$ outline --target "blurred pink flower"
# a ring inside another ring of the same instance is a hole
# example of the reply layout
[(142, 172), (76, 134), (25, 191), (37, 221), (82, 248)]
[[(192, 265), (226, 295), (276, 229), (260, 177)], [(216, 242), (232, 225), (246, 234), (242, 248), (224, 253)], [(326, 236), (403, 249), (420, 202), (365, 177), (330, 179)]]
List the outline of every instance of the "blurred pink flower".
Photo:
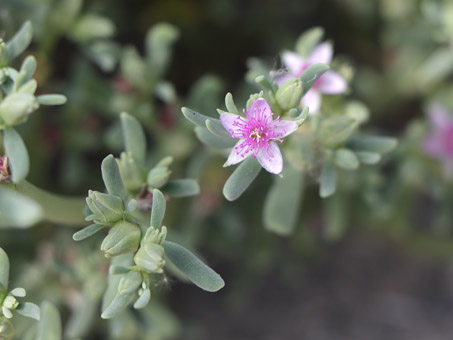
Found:
[(431, 133), (426, 138), (423, 143), (424, 152), (430, 156), (442, 162), (444, 166), (444, 170), (446, 174), (453, 174), (453, 115), (450, 113), (443, 107), (439, 105), (434, 105), (429, 108), (428, 113), (429, 119), (432, 126)]
[(295, 122), (281, 119), (281, 117), (273, 118), (273, 113), (265, 99), (259, 98), (252, 103), (248, 111), (244, 110), (246, 118), (238, 115), (227, 113), (221, 114), (220, 120), (226, 130), (230, 133), (233, 138), (239, 138), (238, 142), (233, 148), (224, 166), (229, 166), (240, 162), (251, 155), (256, 158), (263, 168), (269, 172), (274, 174), (278, 174), (282, 171), (283, 165), (282, 155), (278, 146), (275, 141), (282, 142), (284, 137), (290, 134), (296, 130), (298, 126)]
[[(326, 42), (317, 46), (310, 54), (306, 60), (302, 58), (299, 54), (289, 51), (282, 52), (282, 63), (288, 69), (288, 74), (281, 76), (275, 82), (280, 86), (289, 79), (297, 78), (310, 66), (317, 63), (330, 64), (332, 59), (333, 51), (332, 45)], [(310, 114), (314, 114), (319, 111), (321, 104), (321, 95), (326, 94), (333, 95), (345, 92), (347, 85), (346, 80), (340, 75), (337, 72), (329, 70), (321, 76), (304, 96), (301, 101), (303, 106), (308, 106)]]

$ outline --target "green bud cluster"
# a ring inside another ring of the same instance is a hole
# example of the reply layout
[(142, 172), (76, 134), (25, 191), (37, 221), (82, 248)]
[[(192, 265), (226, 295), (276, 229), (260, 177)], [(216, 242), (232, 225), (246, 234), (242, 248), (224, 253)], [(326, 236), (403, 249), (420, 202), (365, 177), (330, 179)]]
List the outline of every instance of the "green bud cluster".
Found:
[(0, 287), (0, 299), (1, 311), (3, 316), (9, 319), (13, 317), (11, 310), (15, 310), (19, 305), (19, 301), (16, 299), (19, 297), (25, 297), (26, 295), (26, 291), (22, 288), (16, 288), (14, 289), (10, 292), (6, 294), (6, 290), (4, 287)]
[(148, 229), (142, 241), (141, 246), (134, 258), (134, 261), (138, 267), (146, 272), (151, 273), (156, 273), (161, 274), (166, 263), (165, 260), (165, 251), (161, 244), (166, 239), (167, 230), (165, 226), (162, 227), (161, 231), (151, 226)]
[(122, 152), (119, 159), (117, 161), (124, 184), (126, 189), (131, 192), (136, 192), (140, 190), (146, 181), (146, 172), (142, 165), (129, 153), (125, 152)]
[(302, 97), (304, 93), (303, 88), (303, 84), (301, 80), (297, 78), (289, 80), (282, 85), (276, 92), (276, 99), (278, 104), (283, 111), (287, 111), (291, 109), (299, 106)]
[(147, 177), (147, 181), (148, 189), (150, 192), (154, 189), (158, 189), (165, 185), (168, 181), (171, 174), (171, 169), (170, 171), (169, 167), (174, 159), (171, 157), (166, 157), (160, 161), (157, 165), (150, 170)]

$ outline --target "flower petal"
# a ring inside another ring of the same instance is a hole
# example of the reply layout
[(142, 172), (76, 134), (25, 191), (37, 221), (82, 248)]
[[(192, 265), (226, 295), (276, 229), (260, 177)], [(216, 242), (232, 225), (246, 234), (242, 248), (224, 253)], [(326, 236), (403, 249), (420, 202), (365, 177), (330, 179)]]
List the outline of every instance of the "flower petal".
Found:
[(441, 105), (437, 104), (433, 104), (428, 108), (428, 112), (429, 118), (433, 126), (438, 129), (444, 129), (447, 125), (451, 125), (453, 122), (453, 117), (451, 117), (449, 113), (446, 109), (446, 108)]
[(249, 109), (246, 113), (246, 115), (248, 120), (253, 119), (264, 122), (269, 119), (272, 119), (273, 114), (268, 104), (265, 99), (261, 98), (257, 98), (251, 105)]
[(298, 76), (302, 70), (306, 63), (302, 58), (301, 56), (296, 53), (289, 51), (284, 51), (281, 56), (283, 65), (288, 69), (289, 73), (295, 76)]
[(331, 44), (327, 42), (326, 42), (317, 46), (311, 53), (308, 58), (308, 62), (311, 64), (317, 63), (330, 64), (333, 54), (333, 48)]
[(282, 138), (290, 134), (295, 131), (298, 127), (298, 125), (293, 121), (286, 120), (282, 120), (280, 121), (275, 123), (275, 124), (272, 128), (272, 132), (274, 132), (277, 138)]
[(247, 152), (243, 152), (247, 150), (247, 144), (245, 139), (240, 139), (233, 148), (227, 160), (223, 166), (225, 167), (228, 166), (236, 164), (242, 161), (253, 153), (253, 149)]
[(270, 142), (267, 150), (261, 149), (256, 156), (258, 161), (265, 170), (271, 173), (276, 174), (281, 173), (283, 166), (283, 162), (282, 155), (279, 148), (275, 142)]
[(222, 113), (220, 116), (220, 120), (224, 128), (231, 134), (233, 138), (242, 138), (239, 124), (240, 125), (244, 124), (246, 123), (244, 118), (238, 115), (227, 113)]
[(303, 106), (308, 106), (309, 108), (309, 114), (315, 114), (319, 111), (321, 104), (321, 95), (317, 89), (312, 88), (306, 93), (302, 99), (302, 102)]
[(327, 94), (337, 94), (342, 93), (346, 90), (347, 86), (346, 80), (340, 75), (336, 72), (332, 71), (328, 71), (320, 78), (320, 82), (318, 88), (322, 93)]
[(287, 81), (291, 79), (297, 78), (294, 75), (290, 74), (285, 74), (287, 75), (283, 75), (275, 79), (276, 84), (280, 87), (283, 84)]

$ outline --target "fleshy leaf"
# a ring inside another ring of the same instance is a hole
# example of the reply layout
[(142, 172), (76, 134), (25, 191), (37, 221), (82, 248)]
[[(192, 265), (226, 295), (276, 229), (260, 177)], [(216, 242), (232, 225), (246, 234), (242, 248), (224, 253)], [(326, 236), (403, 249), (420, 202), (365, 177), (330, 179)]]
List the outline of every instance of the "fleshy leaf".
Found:
[(103, 228), (105, 226), (94, 224), (91, 225), (73, 234), (73, 240), (76, 241), (80, 241), (85, 239), (93, 235)]
[(332, 164), (326, 162), (323, 166), (320, 179), (320, 184), (319, 193), (322, 198), (325, 198), (330, 196), (334, 194), (336, 190), (336, 177), (337, 179), (336, 171)]
[(367, 164), (370, 165), (378, 163), (381, 159), (381, 155), (379, 153), (363, 151), (359, 151), (355, 153), (361, 163)]
[(214, 134), (220, 137), (227, 138), (231, 138), (231, 134), (225, 129), (220, 121), (220, 120), (210, 118), (212, 119), (206, 119), (206, 126), (209, 131)]
[(67, 102), (67, 98), (63, 95), (59, 94), (49, 94), (47, 95), (41, 95), (36, 97), (37, 102), (42, 105), (61, 105), (66, 103)]
[(18, 313), (26, 317), (32, 318), (39, 321), (40, 320), (41, 312), (39, 306), (33, 303), (27, 302), (23, 302), (25, 303), (20, 303), (16, 309), (14, 310)]
[(286, 164), (282, 173), (282, 177), (274, 176), (274, 182), (266, 197), (263, 210), (263, 222), (266, 229), (281, 235), (288, 235), (293, 232), (298, 215), (303, 192), (303, 173), (297, 170), (289, 164)]
[(150, 300), (151, 296), (151, 292), (149, 288), (148, 288), (143, 291), (141, 296), (138, 298), (134, 304), (134, 308), (137, 309), (141, 309), (145, 307), (146, 307)]
[(303, 83), (303, 92), (305, 95), (308, 91), (314, 84), (325, 72), (329, 70), (329, 66), (325, 64), (314, 64), (309, 67), (304, 71), (300, 77), (300, 79)]
[(236, 143), (238, 141), (230, 137), (221, 137), (212, 133), (206, 128), (202, 128), (198, 126), (195, 127), (195, 132), (199, 140), (206, 145), (211, 147), (224, 149), (225, 148), (232, 148)]
[(255, 158), (249, 157), (240, 164), (230, 176), (226, 182), (223, 188), (223, 195), (227, 200), (232, 201), (238, 199), (257, 176), (261, 169), (261, 166)]
[(196, 125), (204, 128), (206, 125), (206, 120), (212, 118), (199, 113), (186, 107), (182, 107), (181, 111), (185, 118), (191, 122), (192, 123)]
[(166, 200), (164, 196), (160, 190), (156, 189), (154, 189), (152, 193), (153, 195), (152, 208), (151, 212), (150, 225), (156, 228), (159, 228), (162, 224), (163, 219), (165, 214), (166, 206)]
[(17, 192), (4, 187), (0, 187), (0, 228), (4, 227), (8, 228), (12, 227), (21, 228), (26, 228), (32, 226), (42, 219), (43, 215), (43, 210), (40, 205), (31, 199)]
[(354, 170), (358, 168), (359, 166), (359, 160), (355, 153), (348, 149), (343, 148), (336, 151), (334, 160), (336, 165), (341, 168), (347, 170)]
[(103, 161), (101, 167), (103, 180), (109, 194), (120, 197), (124, 200), (126, 196), (126, 192), (121, 177), (118, 165), (113, 155), (108, 155)]
[(369, 137), (363, 136), (365, 137), (356, 137), (352, 138), (348, 143), (348, 147), (354, 150), (361, 151), (365, 151), (378, 153), (382, 154), (390, 151), (394, 149), (397, 145), (397, 141), (395, 138), (387, 137)]
[(193, 179), (179, 179), (177, 180), (169, 181), (162, 189), (165, 193), (173, 197), (182, 197), (193, 196), (198, 194), (200, 190), (199, 185), (197, 181)]
[(225, 284), (221, 276), (201, 261), (192, 253), (183, 247), (175, 243), (164, 240), (163, 245), (167, 259), (169, 260), (197, 286), (209, 292), (215, 292), (223, 288)]
[(0, 247), (0, 287), (2, 287), (6, 290), (8, 288), (9, 278), (10, 264), (9, 259), (5, 251)]
[(295, 49), (297, 53), (301, 56), (306, 59), (316, 46), (318, 45), (322, 38), (324, 33), (323, 29), (319, 27), (314, 27), (306, 32), (298, 38), (295, 45)]
[(136, 292), (132, 292), (132, 293), (121, 294), (117, 293), (114, 298), (112, 302), (108, 305), (101, 315), (101, 318), (105, 319), (109, 319), (114, 317), (116, 316), (124, 310), (130, 302), (135, 293)]
[(24, 143), (20, 135), (12, 128), (8, 128), (3, 131), (3, 141), (6, 153), (8, 157), (10, 164), (12, 174), (12, 182), (17, 183), (23, 179), (28, 175), (29, 169), (29, 159), (28, 152)]
[(124, 112), (120, 114), (122, 126), (123, 136), (125, 144), (125, 148), (127, 152), (131, 154), (134, 158), (142, 164), (146, 163), (145, 162), (146, 154), (146, 139), (142, 128), (139, 122), (132, 116)]
[(56, 307), (52, 304), (48, 302), (43, 302), (41, 305), (41, 319), (39, 323), (38, 328), (37, 336), (35, 340), (62, 340), (62, 328), (60, 315)]
[(9, 61), (13, 59), (19, 55), (27, 48), (31, 41), (33, 36), (33, 32), (32, 25), (30, 21), (26, 21), (15, 35), (7, 42), (6, 47), (8, 54)]
[(225, 105), (228, 112), (239, 115), (240, 114), (234, 102), (233, 97), (231, 93), (227, 93), (225, 97)]

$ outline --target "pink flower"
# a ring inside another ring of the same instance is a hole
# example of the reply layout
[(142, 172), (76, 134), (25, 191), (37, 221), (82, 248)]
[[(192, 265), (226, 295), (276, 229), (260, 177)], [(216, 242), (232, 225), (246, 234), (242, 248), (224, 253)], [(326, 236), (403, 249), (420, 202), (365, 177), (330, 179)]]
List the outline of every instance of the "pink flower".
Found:
[(0, 173), (4, 171), (5, 159), (5, 157), (0, 157)]
[(240, 162), (251, 155), (256, 158), (263, 168), (269, 172), (274, 174), (278, 174), (282, 171), (283, 165), (282, 155), (278, 146), (275, 141), (282, 142), (284, 137), (290, 134), (296, 130), (298, 126), (295, 122), (281, 119), (281, 117), (273, 118), (273, 113), (265, 99), (259, 98), (252, 103), (248, 111), (244, 110), (246, 118), (238, 115), (227, 113), (221, 114), (220, 120), (225, 129), (230, 133), (233, 138), (239, 138), (239, 140), (232, 150), (224, 166), (229, 166)]
[(453, 174), (453, 116), (443, 107), (439, 105), (432, 105), (429, 109), (428, 113), (431, 124), (433, 128), (430, 135), (428, 135), (423, 144), (424, 151), (430, 156), (441, 161), (444, 166), (444, 170), (446, 174)]
[[(288, 69), (288, 73), (275, 81), (280, 86), (289, 79), (300, 77), (303, 72), (310, 66), (317, 63), (330, 64), (333, 53), (332, 45), (326, 42), (319, 45), (313, 50), (306, 60), (296, 53), (288, 51), (285, 51), (282, 55), (282, 63)], [(321, 104), (321, 94), (330, 94), (328, 95), (339, 94), (345, 92), (347, 85), (346, 80), (336, 72), (332, 71), (328, 71), (319, 78), (308, 92), (304, 96), (301, 101), (303, 106), (308, 106), (310, 114), (313, 114), (319, 111)]]

